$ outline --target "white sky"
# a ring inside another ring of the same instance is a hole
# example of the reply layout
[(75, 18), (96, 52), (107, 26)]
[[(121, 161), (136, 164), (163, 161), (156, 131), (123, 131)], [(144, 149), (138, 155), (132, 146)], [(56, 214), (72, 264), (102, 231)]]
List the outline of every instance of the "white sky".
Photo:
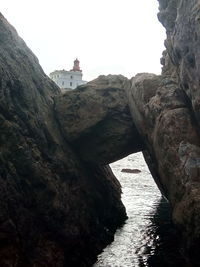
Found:
[(140, 72), (151, 72), (159, 74), (161, 70), (160, 59), (164, 46), (165, 33), (164, 29), (157, 19), (158, 5), (158, 0), (55, 0), (1, 0), (1, 12), (16, 29), (20, 35), (38, 58), (42, 67), (47, 74), (57, 69), (71, 69), (75, 58), (78, 57), (83, 74), (83, 79), (88, 81), (96, 77), (101, 74), (122, 74), (129, 78)]

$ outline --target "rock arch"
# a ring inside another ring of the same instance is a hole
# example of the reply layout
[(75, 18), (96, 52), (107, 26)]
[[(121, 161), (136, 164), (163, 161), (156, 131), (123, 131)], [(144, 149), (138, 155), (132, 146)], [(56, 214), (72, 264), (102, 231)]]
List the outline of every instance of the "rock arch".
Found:
[(128, 154), (142, 150), (155, 181), (172, 205), (174, 223), (182, 230), (184, 246), (193, 258), (193, 262), (198, 264), (198, 257), (200, 237), (200, 186), (199, 179), (200, 175), (199, 86), (199, 51), (200, 47), (199, 18), (199, 2), (182, 0), (160, 0), (160, 9), (159, 18), (165, 27), (167, 32), (166, 49), (162, 58), (163, 71), (161, 76), (145, 73), (137, 75), (130, 80), (120, 76), (103, 76), (62, 96), (58, 87), (45, 75), (36, 58), (6, 19), (0, 14), (0, 178), (0, 245), (0, 265), (15, 266), (25, 267), (30, 266), (62, 266), (91, 265), (96, 255), (111, 239), (115, 230), (126, 218), (125, 210), (120, 199), (121, 191), (119, 183), (106, 165)]
[(144, 150), (144, 144), (140, 136), (131, 116), (128, 104), (128, 99), (126, 93), (125, 88), (130, 87), (130, 81), (122, 75), (110, 75), (106, 76), (100, 76), (99, 78), (79, 87), (75, 90), (67, 92), (55, 98), (55, 110), (63, 135), (73, 146), (82, 159), (87, 162), (92, 162), (96, 164), (106, 165), (128, 155), (129, 154)]
[[(71, 139), (83, 160), (94, 163), (107, 164), (122, 157), (122, 156), (139, 151), (143, 151), (144, 156), (156, 183), (163, 194), (167, 197), (171, 204), (173, 209), (173, 219), (177, 226), (184, 230), (189, 246), (195, 243), (198, 238), (198, 225), (200, 225), (199, 215), (199, 204), (198, 195), (200, 195), (199, 182), (200, 137), (196, 119), (187, 94), (180, 85), (177, 76), (170, 76), (164, 73), (160, 76), (146, 73), (141, 73), (129, 80), (121, 76), (101, 76), (97, 79), (86, 85), (81, 87), (74, 91), (58, 97), (57, 106), (57, 112), (60, 124), (64, 126), (63, 134)], [(84, 99), (83, 103), (75, 104), (77, 99)], [(72, 132), (70, 126), (69, 119), (75, 128)], [(74, 120), (69, 116), (73, 111), (75, 115)], [(191, 230), (191, 220), (194, 222), (193, 227)], [(82, 125), (79, 129), (78, 125)]]

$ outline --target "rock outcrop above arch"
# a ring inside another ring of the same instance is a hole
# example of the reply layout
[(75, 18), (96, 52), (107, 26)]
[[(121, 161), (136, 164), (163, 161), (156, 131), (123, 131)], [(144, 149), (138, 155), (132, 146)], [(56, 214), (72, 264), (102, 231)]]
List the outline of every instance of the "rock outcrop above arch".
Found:
[(55, 98), (55, 107), (57, 116), (63, 135), (73, 146), (84, 161), (96, 163), (103, 165), (108, 164), (135, 152), (142, 151), (144, 147), (142, 140), (135, 126), (129, 110), (128, 101), (125, 88), (130, 88), (130, 81), (126, 78), (120, 75), (109, 75), (107, 76), (100, 76), (96, 79), (86, 84), (79, 87), (73, 91), (67, 91), (66, 93)]

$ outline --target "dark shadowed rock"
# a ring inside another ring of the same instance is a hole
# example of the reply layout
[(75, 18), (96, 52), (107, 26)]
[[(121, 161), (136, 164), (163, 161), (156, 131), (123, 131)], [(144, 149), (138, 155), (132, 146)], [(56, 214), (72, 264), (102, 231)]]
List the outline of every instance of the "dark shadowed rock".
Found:
[(116, 227), (122, 223), (126, 217), (124, 208), (120, 200), (121, 191), (120, 186), (109, 167), (100, 167), (96, 164), (83, 164), (61, 131), (55, 115), (54, 104), (54, 97), (60, 95), (60, 90), (44, 73), (38, 63), (37, 59), (16, 32), (14, 28), (8, 24), (4, 17), (0, 14), (0, 133), (0, 266), (32, 267), (48, 266), (90, 266), (95, 260), (96, 256), (107, 243), (111, 241)]
[(126, 173), (132, 173), (136, 174), (141, 172), (142, 171), (138, 169), (134, 169), (124, 168), (120, 171)]

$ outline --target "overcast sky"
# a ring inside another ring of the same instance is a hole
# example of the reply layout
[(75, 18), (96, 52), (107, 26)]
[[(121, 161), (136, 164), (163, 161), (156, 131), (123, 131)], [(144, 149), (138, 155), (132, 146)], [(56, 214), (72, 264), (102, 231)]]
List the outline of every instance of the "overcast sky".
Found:
[(47, 74), (57, 69), (64, 69), (68, 70), (72, 68), (73, 62), (76, 57), (80, 60), (84, 80), (91, 80), (101, 74), (122, 74), (130, 78), (139, 72), (151, 72), (159, 74), (161, 70), (160, 61), (161, 54), (164, 49), (163, 43), (165, 38), (165, 31), (161, 24), (157, 21), (158, 4), (158, 0), (58, 0), (54, 1), (50, 0), (1, 0), (1, 12), (14, 27), (39, 59), (41, 65)]

